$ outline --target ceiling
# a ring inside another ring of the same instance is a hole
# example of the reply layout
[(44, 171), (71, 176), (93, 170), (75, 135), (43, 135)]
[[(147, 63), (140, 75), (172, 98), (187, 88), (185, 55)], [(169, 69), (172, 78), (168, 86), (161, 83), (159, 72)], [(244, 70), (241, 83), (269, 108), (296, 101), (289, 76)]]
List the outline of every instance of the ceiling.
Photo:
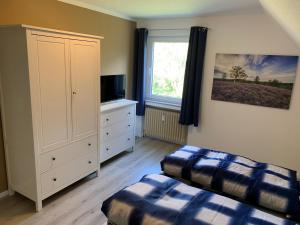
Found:
[(238, 10), (258, 10), (262, 8), (258, 0), (58, 0), (64, 2), (87, 8), (123, 18), (130, 19), (160, 18), (183, 17), (200, 16), (213, 14), (230, 12)]

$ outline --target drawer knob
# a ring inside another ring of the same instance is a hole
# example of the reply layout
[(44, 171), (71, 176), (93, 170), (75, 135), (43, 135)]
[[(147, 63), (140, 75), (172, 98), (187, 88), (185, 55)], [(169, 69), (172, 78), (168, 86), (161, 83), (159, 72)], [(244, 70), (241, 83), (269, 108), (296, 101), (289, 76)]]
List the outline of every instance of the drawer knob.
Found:
[(131, 112), (128, 112), (128, 115), (131, 115)]
[(128, 142), (129, 141), (132, 139), (128, 138)]
[(106, 151), (109, 151), (109, 148), (106, 148)]
[(109, 132), (106, 132), (107, 137), (109, 134)]
[(78, 93), (75, 91), (73, 91), (72, 94), (75, 95)]
[(93, 161), (88, 161), (89, 164), (93, 163), (91, 162)]
[(55, 161), (57, 159), (54, 157), (52, 157), (52, 160)]
[(91, 143), (88, 143), (88, 146), (91, 146)]
[(106, 118), (107, 123), (109, 120), (109, 118)]
[(53, 178), (53, 181), (57, 181), (57, 178)]
[(131, 125), (128, 125), (128, 127), (131, 127)]

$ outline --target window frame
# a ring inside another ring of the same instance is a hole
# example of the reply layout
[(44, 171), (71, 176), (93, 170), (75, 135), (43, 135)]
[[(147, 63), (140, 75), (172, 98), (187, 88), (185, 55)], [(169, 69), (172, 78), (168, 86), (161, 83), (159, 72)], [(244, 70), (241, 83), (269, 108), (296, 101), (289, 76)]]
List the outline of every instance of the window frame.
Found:
[(159, 34), (159, 32), (155, 32), (155, 35), (151, 36), (151, 31), (148, 38), (147, 49), (148, 49), (147, 53), (146, 78), (146, 103), (147, 105), (151, 105), (155, 104), (158, 105), (162, 105), (163, 107), (178, 108), (178, 110), (181, 106), (182, 99), (177, 98), (173, 97), (154, 95), (152, 95), (153, 70), (153, 63), (154, 43), (157, 42), (168, 42), (181, 43), (183, 42), (188, 43), (189, 41), (189, 36), (188, 32), (180, 30), (180, 32), (176, 32), (176, 30), (172, 30), (171, 35), (170, 32), (160, 32), (163, 34)]

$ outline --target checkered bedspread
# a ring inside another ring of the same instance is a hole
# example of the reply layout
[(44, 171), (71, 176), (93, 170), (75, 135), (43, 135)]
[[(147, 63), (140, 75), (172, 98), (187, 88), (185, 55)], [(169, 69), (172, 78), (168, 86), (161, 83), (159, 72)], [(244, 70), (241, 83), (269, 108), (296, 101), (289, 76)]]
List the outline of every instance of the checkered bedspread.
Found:
[(173, 153), (165, 157), (161, 164), (163, 170), (165, 174), (188, 180), (201, 187), (206, 187), (212, 190), (223, 193), (253, 204), (262, 206), (275, 211), (286, 214), (295, 219), (299, 219), (300, 215), (300, 209), (299, 198), (300, 192), (296, 172), (288, 169), (269, 164), (257, 162), (244, 157), (218, 151), (190, 146), (184, 146)]
[(291, 225), (296, 223), (271, 215), (253, 208), (245, 204), (211, 192), (189, 186), (166, 176), (153, 174), (145, 176), (141, 181), (122, 190), (115, 194), (104, 202), (102, 206), (102, 211), (107, 217), (111, 224), (122, 225), (213, 225), (271, 225), (275, 224), (286, 225)]

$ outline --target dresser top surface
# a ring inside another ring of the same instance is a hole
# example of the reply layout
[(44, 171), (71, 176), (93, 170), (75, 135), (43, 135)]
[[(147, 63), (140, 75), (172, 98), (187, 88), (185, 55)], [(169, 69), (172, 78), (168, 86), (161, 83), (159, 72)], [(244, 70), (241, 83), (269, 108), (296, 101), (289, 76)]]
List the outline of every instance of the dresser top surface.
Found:
[(102, 103), (100, 107), (100, 112), (105, 112), (120, 108), (129, 106), (137, 104), (137, 101), (130, 100), (124, 99), (120, 99), (122, 100), (111, 101), (113, 102)]

